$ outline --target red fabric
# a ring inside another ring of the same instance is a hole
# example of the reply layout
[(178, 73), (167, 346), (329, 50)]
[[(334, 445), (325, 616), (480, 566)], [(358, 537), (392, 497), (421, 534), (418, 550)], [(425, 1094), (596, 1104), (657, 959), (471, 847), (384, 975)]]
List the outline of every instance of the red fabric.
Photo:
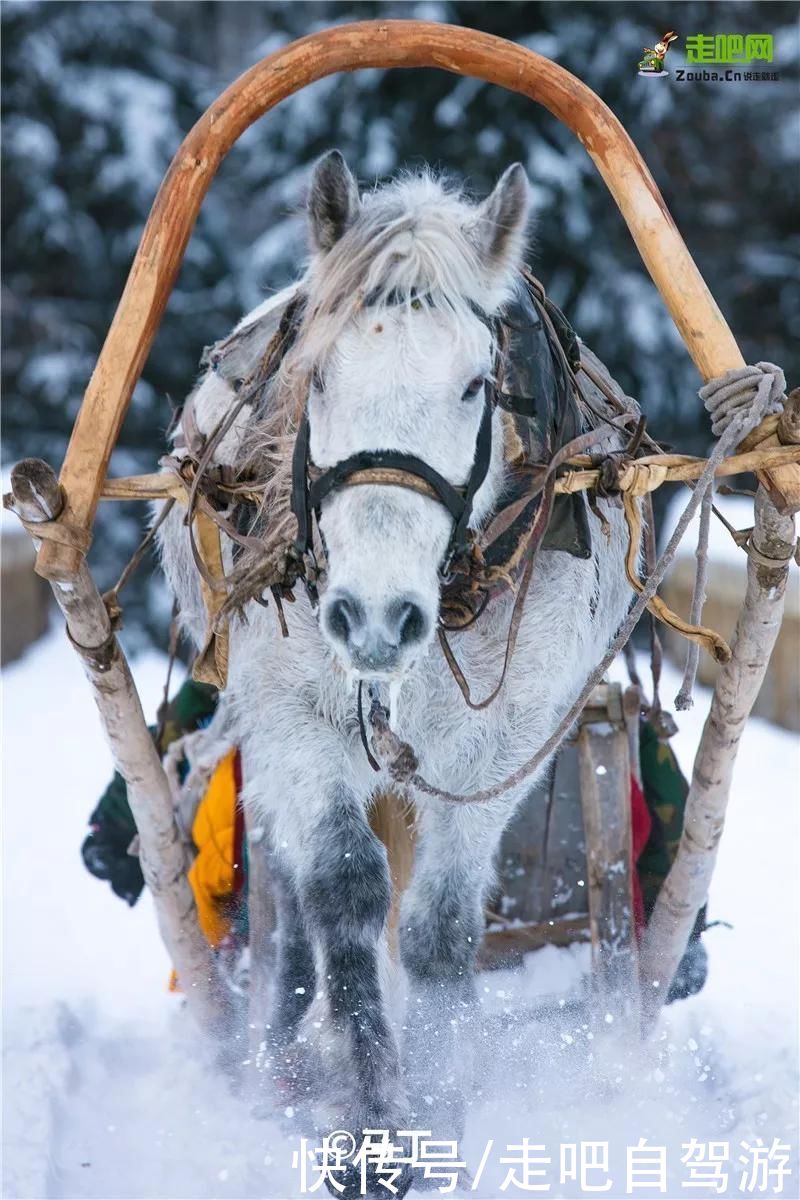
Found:
[(635, 776), (631, 775), (631, 813), (632, 841), (632, 870), (634, 917), (637, 937), (641, 937), (645, 924), (644, 908), (637, 868), (638, 860), (649, 839), (652, 827), (652, 818), (646, 803), (643, 792)]

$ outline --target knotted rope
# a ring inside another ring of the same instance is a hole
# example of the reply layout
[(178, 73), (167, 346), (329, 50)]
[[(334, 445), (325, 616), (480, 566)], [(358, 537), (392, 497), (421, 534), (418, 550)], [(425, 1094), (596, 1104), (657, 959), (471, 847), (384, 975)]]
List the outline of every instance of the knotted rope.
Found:
[[(720, 439), (712, 457), (720, 451), (720, 447), (735, 447), (768, 416), (781, 412), (785, 401), (786, 384), (783, 370), (774, 363), (760, 362), (754, 365), (730, 370), (706, 383), (698, 392), (711, 418), (713, 434)], [(705, 486), (701, 478), (695, 490), (700, 492), (701, 516), (696, 555), (697, 562), (691, 607), (690, 621), (694, 624), (700, 624), (705, 597), (708, 563), (708, 546), (713, 483), (713, 474)], [(698, 647), (690, 642), (687, 652), (682, 682), (674, 701), (677, 710), (684, 711), (693, 707), (693, 692), (699, 660)]]

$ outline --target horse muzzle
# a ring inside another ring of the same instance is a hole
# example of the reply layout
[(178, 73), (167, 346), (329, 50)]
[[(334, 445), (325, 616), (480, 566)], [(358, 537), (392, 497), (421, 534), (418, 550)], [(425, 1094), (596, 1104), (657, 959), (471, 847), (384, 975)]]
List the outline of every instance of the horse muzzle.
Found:
[(384, 603), (369, 603), (343, 589), (335, 589), (323, 597), (320, 615), (323, 630), (347, 668), (364, 677), (399, 675), (428, 639), (433, 622), (426, 614), (423, 604), (414, 596), (397, 596)]

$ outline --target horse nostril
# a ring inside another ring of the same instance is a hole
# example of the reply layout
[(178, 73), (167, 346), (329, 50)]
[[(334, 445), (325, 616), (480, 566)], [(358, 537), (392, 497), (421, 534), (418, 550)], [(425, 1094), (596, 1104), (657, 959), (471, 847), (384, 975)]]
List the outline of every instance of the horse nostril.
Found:
[(352, 636), (364, 623), (364, 612), (360, 603), (353, 597), (346, 593), (338, 595), (327, 607), (325, 619), (330, 635), (346, 644)]
[(397, 644), (407, 646), (422, 641), (426, 632), (427, 624), (423, 610), (419, 605), (412, 601), (402, 601), (393, 606), (394, 611), (390, 612), (389, 621), (390, 626), (396, 631)]

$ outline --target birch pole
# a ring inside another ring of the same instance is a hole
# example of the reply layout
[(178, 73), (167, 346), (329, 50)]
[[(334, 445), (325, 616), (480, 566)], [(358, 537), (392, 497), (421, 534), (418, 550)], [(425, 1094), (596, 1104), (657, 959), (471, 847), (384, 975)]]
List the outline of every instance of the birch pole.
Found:
[(724, 824), (734, 766), (742, 733), (760, 689), (781, 624), (789, 566), (794, 552), (794, 518), (779, 514), (761, 487), (755, 501), (755, 526), (751, 539), (754, 552), (748, 562), (746, 594), (731, 645), (732, 659), (721, 668), (696, 757), (687, 802), (684, 828), (677, 855), (657, 900), (641, 949), (640, 964), (643, 998), (643, 1030), (653, 1026), (684, 953), (699, 910), (706, 901)]
[[(66, 619), (68, 635), (80, 658), (92, 690), (115, 766), (126, 781), (128, 798), (138, 832), (143, 875), (154, 900), (159, 928), (190, 1008), (203, 1030), (218, 1036), (226, 1031), (233, 1016), (219, 981), (212, 953), (202, 934), (188, 877), (187, 851), (177, 827), (170, 788), (145, 718), (127, 661), (114, 634), (106, 607), (83, 559), (76, 575), (69, 583), (52, 582), (55, 598)], [(57, 520), (64, 500), (53, 470), (41, 460), (26, 459), (12, 469), (12, 493), (3, 502), (21, 518), (37, 546), (54, 530), (70, 534)], [(36, 525), (41, 526), (41, 536), (37, 537)]]

